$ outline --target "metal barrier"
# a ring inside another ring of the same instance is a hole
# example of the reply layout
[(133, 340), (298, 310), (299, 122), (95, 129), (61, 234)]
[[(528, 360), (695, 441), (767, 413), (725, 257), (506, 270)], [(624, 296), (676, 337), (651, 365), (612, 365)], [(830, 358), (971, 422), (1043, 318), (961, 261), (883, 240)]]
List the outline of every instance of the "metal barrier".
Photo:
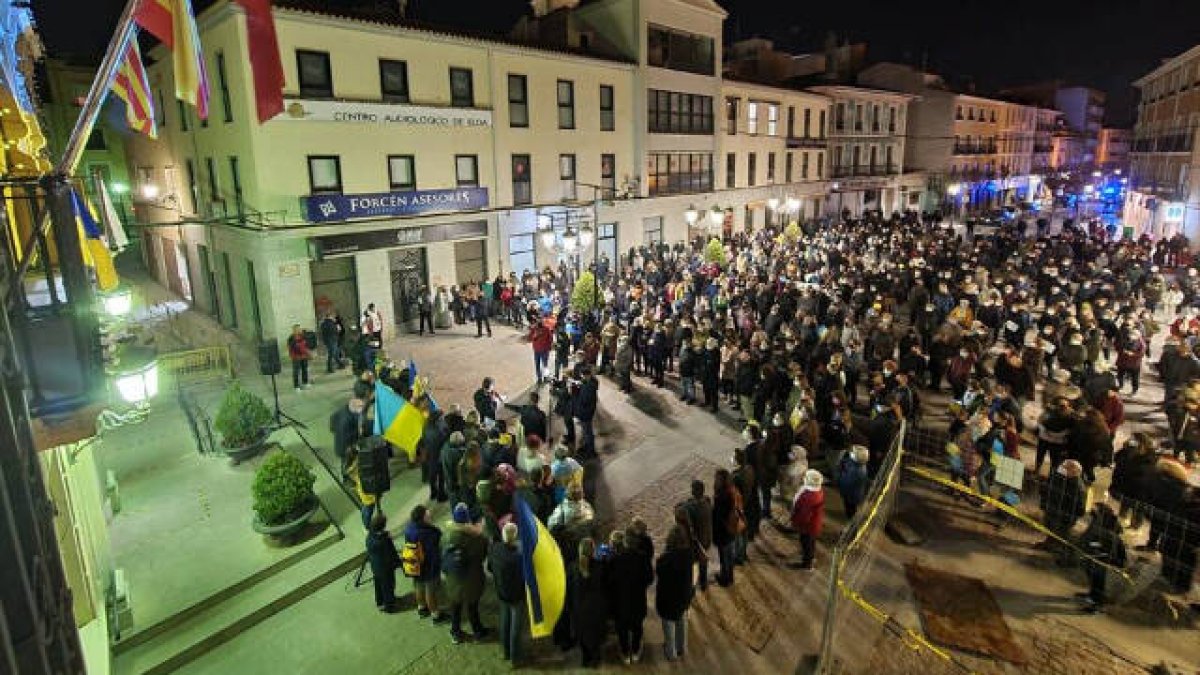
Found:
[(160, 376), (176, 386), (180, 386), (210, 381), (232, 379), (234, 374), (231, 353), (228, 346), (222, 345), (192, 350), (166, 353), (158, 355), (158, 365)]

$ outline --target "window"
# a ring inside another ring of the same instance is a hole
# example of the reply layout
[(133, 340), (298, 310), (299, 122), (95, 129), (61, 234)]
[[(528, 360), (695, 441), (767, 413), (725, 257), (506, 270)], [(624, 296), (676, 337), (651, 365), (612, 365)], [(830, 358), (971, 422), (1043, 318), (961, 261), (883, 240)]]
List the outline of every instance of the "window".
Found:
[(618, 260), (617, 247), (617, 223), (600, 223), (597, 228), (597, 235), (596, 250), (601, 257), (606, 257), (610, 262)]
[(185, 107), (185, 103), (181, 100), (177, 99), (177, 109), (179, 114), (181, 131), (189, 131), (189, 124), (187, 112), (187, 108)]
[(862, 104), (857, 104), (853, 107), (855, 108), (854, 131), (862, 131), (864, 127), (863, 126), (864, 109)]
[(663, 242), (663, 217), (659, 216), (651, 217), (643, 218), (644, 244), (648, 246), (653, 246)]
[(748, 154), (747, 185), (753, 187), (756, 183), (756, 153), (752, 152)]
[(967, 119), (970, 121), (974, 121), (975, 117), (974, 113), (974, 109), (968, 106), (967, 111)]
[(887, 127), (889, 133), (895, 133), (897, 128), (896, 123), (896, 117), (897, 111), (895, 106), (890, 106), (888, 109), (888, 123)]
[(793, 152), (787, 152), (785, 156), (785, 183), (791, 183), (793, 179)]
[(727, 189), (736, 187), (736, 153), (731, 152), (727, 153), (726, 170), (726, 181), (725, 186)]
[(777, 126), (778, 120), (779, 106), (776, 104), (767, 104), (767, 135), (772, 136), (776, 136), (778, 133)]
[(221, 257), (223, 276), (225, 280), (227, 293), (229, 304), (228, 320), (230, 328), (238, 328), (237, 315), (234, 286), (230, 263), (230, 257), (228, 252), (222, 251)]
[(711, 134), (713, 130), (712, 98), (699, 95), (650, 89), (647, 96), (648, 112), (647, 116), (649, 132), (654, 133), (697, 134)]
[(477, 155), (455, 155), (456, 185), (459, 187), (479, 187), (478, 170), (478, 159)]
[(416, 190), (415, 171), (415, 158), (411, 155), (389, 155), (387, 159), (388, 163), (389, 183), (392, 190)]
[(568, 80), (558, 80), (557, 89), (558, 129), (575, 129), (574, 98), (573, 82)]
[(822, 180), (824, 177), (824, 157), (825, 157), (823, 152), (818, 152), (817, 155), (816, 165), (817, 177), (818, 180)]
[(198, 189), (198, 184), (194, 162), (191, 158), (187, 158), (185, 164), (185, 169), (189, 192), (192, 202), (192, 213), (198, 213), (199, 196)]
[(990, 112), (990, 120), (991, 124), (996, 122), (996, 114), (994, 109), (993, 108)]
[(647, 57), (648, 65), (710, 76), (715, 75), (714, 38), (674, 30), (650, 24), (648, 32)]
[(333, 96), (332, 78), (329, 53), (324, 52), (305, 50), (297, 50), (296, 55), (300, 94), (301, 98), (328, 98)]
[(615, 112), (614, 89), (611, 85), (600, 85), (600, 129), (603, 131), (611, 131), (615, 130)]
[(527, 80), (526, 75), (514, 74), (508, 74), (508, 82), (509, 122), (511, 127), (523, 128), (529, 126)]
[(563, 199), (572, 200), (576, 199), (576, 156), (573, 154), (560, 154), (559, 158), (560, 180), (562, 184), (562, 189)]
[(214, 203), (223, 201), (220, 194), (219, 186), (219, 182), (214, 160), (211, 156), (205, 159), (205, 166), (208, 176), (209, 201)]
[(385, 102), (402, 103), (409, 103), (409, 87), (406, 61), (380, 59), (379, 64), (381, 96)]
[(739, 99), (735, 98), (726, 98), (726, 134), (733, 135), (737, 133), (738, 109)]
[(877, 147), (873, 145), (869, 149), (869, 164), (870, 172), (873, 174), (877, 171)]
[(255, 329), (255, 337), (262, 339), (261, 309), (258, 303), (258, 298), (257, 283), (253, 261), (246, 260), (246, 273), (248, 284), (248, 297), (250, 301), (251, 314)]
[(811, 137), (811, 132), (812, 110), (805, 107), (803, 119), (803, 135), (806, 139)]
[(223, 52), (219, 51), (216, 54), (216, 67), (223, 111), (223, 121), (227, 123), (234, 121), (226, 71), (225, 59)]
[(512, 177), (513, 205), (532, 204), (531, 183), (531, 162), (529, 154), (513, 154), (512, 159)]
[(893, 147), (889, 145), (885, 147), (885, 168), (889, 173), (898, 172), (898, 168), (893, 166)]
[(712, 191), (712, 155), (708, 153), (652, 153), (647, 156), (648, 187), (650, 196), (702, 192)]
[(510, 269), (519, 276), (527, 272), (537, 272), (535, 249), (535, 234), (519, 234), (509, 236), (509, 255)]
[(449, 71), (451, 96), (451, 105), (455, 107), (474, 107), (473, 83), (473, 74), (471, 70), (466, 68), (451, 67)]
[(154, 93), (154, 98), (156, 106), (155, 110), (156, 114), (156, 125), (160, 128), (165, 128), (167, 124), (165, 108), (163, 104), (163, 99), (161, 90), (156, 90)]
[(606, 153), (601, 155), (601, 184), (605, 198), (611, 198), (615, 196), (615, 190), (616, 186), (615, 179), (615, 155)]
[(801, 180), (807, 180), (809, 176), (809, 153), (805, 152), (801, 154)]
[(758, 112), (759, 106), (758, 102), (752, 101), (748, 102), (747, 113), (748, 118), (747, 125), (747, 133), (753, 135), (758, 133)]
[(94, 127), (85, 145), (85, 150), (106, 150), (106, 141), (102, 129)]
[(231, 180), (231, 184), (234, 196), (236, 213), (240, 223), (244, 218), (244, 212), (243, 189), (240, 176), (239, 159), (235, 156), (228, 157)]
[(840, 132), (845, 130), (845, 118), (846, 104), (838, 102), (835, 113), (835, 129)]
[(795, 138), (795, 110), (794, 106), (788, 106), (787, 127), (787, 138)]
[(826, 138), (826, 110), (819, 110), (819, 116), (818, 133), (820, 138)]
[(767, 153), (767, 182), (771, 184), (775, 182), (776, 153), (772, 152)]
[(309, 156), (307, 159), (308, 163), (311, 194), (328, 193), (341, 193), (343, 188), (340, 167), (340, 156)]

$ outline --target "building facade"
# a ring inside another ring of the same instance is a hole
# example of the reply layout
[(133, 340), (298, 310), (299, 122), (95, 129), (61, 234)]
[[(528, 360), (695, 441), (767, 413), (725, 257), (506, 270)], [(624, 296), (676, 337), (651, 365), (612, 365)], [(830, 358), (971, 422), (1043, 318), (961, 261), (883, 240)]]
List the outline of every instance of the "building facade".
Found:
[(1146, 235), (1156, 238), (1166, 238), (1182, 233), (1195, 245), (1200, 239), (1200, 69), (1200, 44), (1171, 59), (1133, 83), (1141, 94), (1130, 154), (1131, 167), (1124, 212), (1126, 228), (1132, 227), (1135, 236)]
[(1096, 159), (1097, 168), (1103, 171), (1124, 171), (1128, 169), (1129, 163), (1129, 154), (1132, 135), (1130, 130), (1110, 127), (1106, 127), (1101, 130), (1098, 141)]

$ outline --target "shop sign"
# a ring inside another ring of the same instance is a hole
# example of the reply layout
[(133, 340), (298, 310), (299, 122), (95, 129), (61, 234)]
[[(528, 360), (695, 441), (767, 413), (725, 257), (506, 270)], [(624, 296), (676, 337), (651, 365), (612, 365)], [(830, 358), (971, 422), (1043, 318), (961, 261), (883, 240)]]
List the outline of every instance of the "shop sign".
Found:
[(484, 209), (488, 204), (488, 189), (480, 187), (466, 188), (358, 194), (326, 194), (303, 196), (302, 200), (307, 220), (316, 223), (338, 221), (357, 218), (399, 216), (412, 216), (435, 212)]
[(1177, 202), (1173, 202), (1165, 204), (1163, 219), (1164, 223), (1178, 223), (1183, 222), (1185, 210), (1185, 204)]
[(351, 254), (362, 251), (422, 245), (438, 242), (466, 239), (475, 239), (487, 236), (489, 222), (485, 220), (435, 224), (422, 227), (405, 227), (349, 233), (313, 238), (310, 253), (316, 260), (327, 256)]
[(287, 121), (309, 121), (398, 126), (429, 126), (450, 128), (475, 128), (492, 126), (492, 111), (467, 108), (423, 106), (348, 101), (284, 99), (284, 112), (275, 119)]

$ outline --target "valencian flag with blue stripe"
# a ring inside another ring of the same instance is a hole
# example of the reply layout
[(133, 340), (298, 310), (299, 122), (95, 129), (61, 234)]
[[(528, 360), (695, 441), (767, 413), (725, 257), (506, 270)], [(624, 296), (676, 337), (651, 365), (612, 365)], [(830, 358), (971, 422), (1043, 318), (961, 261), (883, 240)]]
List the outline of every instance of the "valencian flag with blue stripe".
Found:
[(375, 416), (373, 433), (381, 436), (391, 444), (406, 452), (411, 462), (415, 460), (417, 444), (422, 434), (427, 415), (420, 407), (406, 400), (389, 386), (381, 382), (375, 384)]
[(533, 638), (550, 636), (564, 608), (566, 592), (566, 575), (564, 563), (558, 546), (543, 523), (536, 517), (527, 503), (517, 493), (514, 500), (516, 520), (520, 541), (522, 568), (526, 586), (527, 604), (529, 609), (531, 634)]

